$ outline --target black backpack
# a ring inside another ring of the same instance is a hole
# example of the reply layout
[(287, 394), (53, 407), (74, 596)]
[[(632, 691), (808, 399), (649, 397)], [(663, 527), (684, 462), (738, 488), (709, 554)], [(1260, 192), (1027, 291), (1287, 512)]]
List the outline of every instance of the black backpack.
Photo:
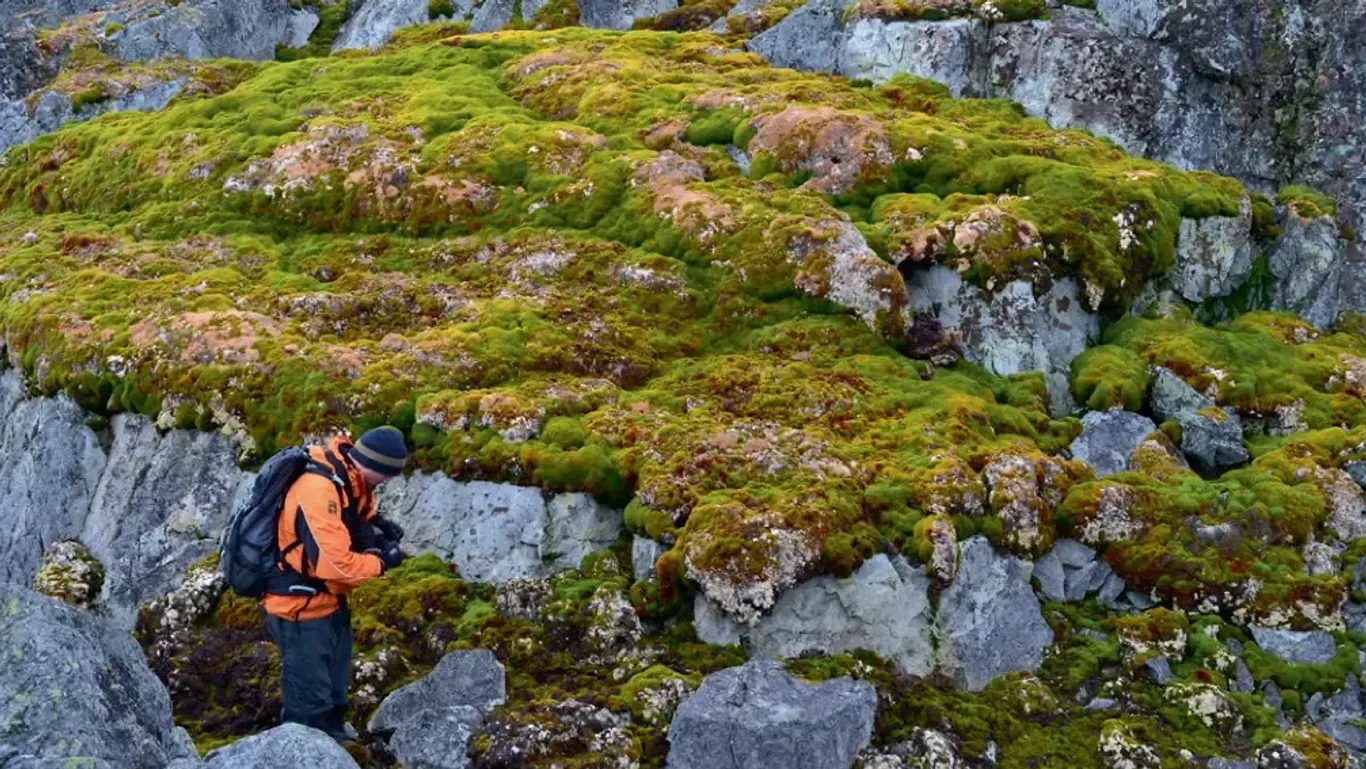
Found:
[(338, 485), (342, 483), (330, 469), (320, 465), (303, 447), (291, 447), (275, 455), (264, 464), (255, 481), (250, 499), (232, 514), (221, 538), (219, 568), (229, 588), (242, 597), (259, 598), (268, 593), (320, 592), (321, 582), (277, 567), (284, 562), (278, 546), (278, 522), (289, 490), (296, 480), (306, 472), (314, 472), (330, 478)]

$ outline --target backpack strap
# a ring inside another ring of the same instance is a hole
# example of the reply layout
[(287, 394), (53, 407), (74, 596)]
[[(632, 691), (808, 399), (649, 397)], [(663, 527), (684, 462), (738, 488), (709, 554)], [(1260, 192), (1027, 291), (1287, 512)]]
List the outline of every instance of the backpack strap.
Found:
[[(314, 573), (318, 555), (318, 547), (312, 536), (301, 510), (296, 510), (295, 526), (296, 540), (278, 552), (276, 559), (276, 569), (267, 582), (266, 593), (278, 595), (305, 596), (311, 597), (329, 591), (324, 580), (309, 575)], [(326, 477), (338, 487), (339, 493), (348, 491), (343, 480), (322, 464), (310, 458), (303, 473)], [(301, 573), (290, 566), (286, 559), (289, 554), (301, 548)]]

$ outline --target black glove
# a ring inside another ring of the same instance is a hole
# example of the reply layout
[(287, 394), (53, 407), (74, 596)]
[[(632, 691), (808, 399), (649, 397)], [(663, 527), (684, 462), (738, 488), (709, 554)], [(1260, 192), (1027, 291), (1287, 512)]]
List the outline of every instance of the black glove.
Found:
[(396, 543), (390, 543), (379, 553), (385, 572), (398, 567), (405, 560), (405, 555)]
[(380, 532), (386, 540), (394, 544), (400, 543), (404, 537), (405, 533), (402, 527), (389, 519), (377, 516), (372, 521), (372, 526)]

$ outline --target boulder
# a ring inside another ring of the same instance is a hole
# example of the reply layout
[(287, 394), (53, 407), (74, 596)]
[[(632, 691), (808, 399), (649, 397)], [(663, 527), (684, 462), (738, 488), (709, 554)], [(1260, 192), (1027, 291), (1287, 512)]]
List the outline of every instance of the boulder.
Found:
[(1073, 457), (1090, 465), (1095, 471), (1097, 477), (1103, 477), (1129, 469), (1129, 460), (1134, 452), (1157, 427), (1149, 418), (1135, 413), (1119, 410), (1088, 412), (1082, 419), (1082, 432), (1069, 447)]
[(68, 398), (25, 399), (23, 385), (13, 373), (0, 374), (0, 467), (5, 467), (5, 482), (0, 485), (0, 510), (4, 511), (5, 526), (0, 526), (0, 581), (29, 585), (33, 582), (47, 543), (79, 537), (106, 461), (97, 436), (86, 424), (86, 415)]
[(368, 731), (387, 737), (389, 746), (401, 764), (409, 769), (465, 769), (467, 741), (483, 724), (484, 718), (491, 709), (506, 701), (504, 669), (490, 650), (452, 651), (442, 659), (429, 675), (393, 692), (382, 701), (367, 724)]
[(398, 764), (406, 769), (465, 769), (468, 765), (466, 751), (469, 739), (484, 724), (484, 713), (470, 705), (426, 709), (402, 722), (388, 740)]
[(325, 733), (299, 724), (288, 723), (262, 733), (245, 738), (208, 754), (202, 769), (279, 769), (283, 767), (297, 767), (301, 769), (360, 769), (349, 753)]
[(1238, 415), (1230, 408), (1219, 408), (1214, 399), (1196, 391), (1180, 377), (1168, 369), (1158, 368), (1152, 384), (1151, 397), (1151, 410), (1160, 421), (1175, 420), (1182, 426), (1181, 450), (1199, 467), (1208, 471), (1226, 469), (1246, 463), (1250, 457), (1242, 442), (1242, 426)]
[(915, 313), (932, 315), (944, 331), (958, 336), (965, 357), (999, 375), (1043, 371), (1050, 396), (1050, 408), (1055, 415), (1070, 413), (1074, 405), (1070, 393), (1070, 367), (1073, 359), (1099, 338), (1098, 318), (1083, 308), (1075, 278), (1057, 279), (1043, 296), (1036, 296), (1031, 282), (1015, 280), (992, 294), (964, 281), (957, 272), (940, 264), (912, 271), (907, 280)]
[(1319, 328), (1329, 328), (1337, 317), (1339, 306), (1338, 287), (1343, 276), (1344, 254), (1338, 237), (1339, 229), (1333, 218), (1325, 216), (1305, 220), (1291, 211), (1283, 216), (1280, 225), (1283, 232), (1270, 251), (1269, 267), (1275, 279), (1272, 286), (1271, 305), (1273, 309), (1296, 313), (1307, 322)]
[(0, 151), (32, 141), (41, 135), (55, 131), (67, 123), (89, 120), (107, 113), (126, 111), (157, 111), (162, 109), (183, 90), (188, 80), (184, 78), (175, 78), (158, 83), (154, 82), (128, 92), (75, 108), (70, 94), (56, 90), (45, 91), (30, 98), (17, 98), (0, 101)]
[(655, 540), (645, 537), (635, 536), (633, 540), (632, 555), (633, 575), (636, 580), (653, 580), (656, 575), (656, 563), (660, 556), (665, 552), (666, 548)]
[[(978, 535), (963, 543), (960, 550), (960, 566), (956, 580), (941, 594), (935, 626), (942, 670), (952, 676), (960, 687), (972, 691), (981, 690), (995, 677), (1014, 671), (1034, 671), (1042, 664), (1043, 652), (1052, 642), (1053, 633), (1041, 616), (1039, 603), (1030, 586), (1031, 563), (1007, 556), (1000, 556), (984, 536)], [(1011, 639), (1010, 643), (1002, 643), (1002, 639)]]
[(362, 48), (374, 50), (382, 47), (396, 30), (429, 22), (428, 0), (362, 0), (358, 3), (352, 0), (353, 7), (333, 43), (333, 52)]
[(836, 73), (852, 78), (865, 79), (880, 83), (899, 73), (906, 73), (943, 83), (955, 97), (984, 95), (988, 89), (987, 81), (990, 56), (990, 36), (988, 26), (982, 21), (969, 19), (923, 22), (891, 22), (875, 18), (860, 18), (853, 22), (845, 33), (834, 68)]
[(54, 764), (71, 765), (102, 762), (125, 769), (161, 769), (173, 761), (198, 758), (183, 731), (172, 724), (170, 696), (149, 668), (135, 640), (96, 615), (20, 587), (0, 584), (0, 657), (6, 661), (0, 668), (0, 745)]
[(580, 14), (580, 22), (582, 26), (599, 29), (628, 30), (632, 28), (636, 20), (656, 16), (679, 7), (677, 0), (579, 0)]
[(530, 20), (543, 7), (547, 4), (547, 0), (486, 0), (474, 9), (470, 24), (470, 33), (484, 33), (499, 30), (512, 21), (517, 2), (521, 2), (520, 11), (523, 20)]
[(877, 702), (875, 690), (866, 682), (843, 678), (812, 685), (801, 682), (789, 675), (780, 662), (757, 660), (707, 676), (695, 694), (678, 707), (668, 733), (670, 746), (667, 761), (668, 769), (765, 769), (778, 766), (794, 769), (848, 769), (870, 740)]
[(843, 34), (843, 19), (847, 0), (811, 0), (791, 13), (779, 23), (749, 40), (745, 45), (748, 50), (758, 54), (775, 66), (802, 70), (835, 72), (840, 49), (837, 44)]
[(175, 590), (189, 566), (217, 550), (219, 536), (236, 503), (249, 497), (253, 476), (237, 468), (238, 444), (222, 434), (174, 429), (162, 436), (150, 420), (138, 414), (117, 414), (111, 421), (112, 440), (106, 468), (97, 486), (81, 538), (107, 567), (104, 599), (122, 625), (131, 629), (139, 606)]
[(1175, 265), (1169, 277), (1174, 289), (1188, 301), (1200, 302), (1210, 298), (1226, 297), (1243, 284), (1251, 274), (1253, 258), (1252, 228), (1250, 214), (1250, 201), (1245, 200), (1242, 215), (1235, 217), (1212, 217), (1201, 219), (1183, 219), (1178, 236)]
[(407, 478), (397, 478), (379, 489), (379, 509), (406, 529), (405, 547), (413, 551), (431, 551), (456, 564), (465, 579), (497, 583), (519, 578), (543, 578), (578, 566), (584, 556), (606, 548), (618, 538), (624, 526), (621, 511), (598, 504), (590, 495), (581, 493), (549, 495), (537, 488), (485, 482), (459, 483), (442, 474), (417, 473)]
[(186, 0), (178, 3), (158, 2), (131, 6), (108, 14), (103, 22), (123, 24), (123, 29), (111, 36), (112, 54), (126, 61), (154, 60), (175, 56), (191, 59), (222, 58), (253, 60), (270, 60), (274, 58), (277, 45), (303, 45), (319, 22), (316, 12), (306, 9), (296, 10), (285, 0)]
[(912, 567), (903, 559), (879, 554), (868, 560), (850, 578), (816, 577), (785, 592), (771, 611), (754, 629), (733, 623), (703, 597), (698, 598), (699, 608), (695, 613), (699, 639), (712, 643), (734, 643), (746, 638), (752, 653), (765, 657), (796, 658), (810, 652), (832, 654), (864, 648), (894, 662), (905, 674), (923, 676), (933, 671), (934, 663), (930, 625), (929, 580), (922, 568)]
[(1285, 661), (1292, 663), (1315, 663), (1319, 664), (1329, 662), (1336, 655), (1336, 643), (1332, 635), (1325, 631), (1295, 631), (1274, 629), (1257, 626), (1250, 626), (1250, 630), (1258, 646)]

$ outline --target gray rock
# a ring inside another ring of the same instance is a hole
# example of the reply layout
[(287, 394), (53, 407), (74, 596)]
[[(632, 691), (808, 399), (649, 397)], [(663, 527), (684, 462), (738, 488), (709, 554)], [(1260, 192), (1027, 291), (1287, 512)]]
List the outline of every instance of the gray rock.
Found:
[(1290, 723), (1283, 712), (1284, 699), (1278, 686), (1274, 681), (1267, 681), (1262, 686), (1262, 691), (1264, 704), (1275, 712), (1277, 724), (1283, 729), (1289, 729)]
[(0, 581), (31, 585), (48, 542), (79, 537), (106, 460), (96, 435), (85, 425), (86, 415), (67, 398), (25, 399), (23, 385), (15, 375), (8, 373), (0, 375), (0, 466), (5, 468), (5, 483), (0, 485), (0, 510), (4, 511), (5, 525), (0, 527)]
[[(520, 0), (486, 0), (474, 10), (470, 28), (470, 33), (482, 33), (494, 31), (502, 28), (512, 20), (517, 4)], [(520, 6), (521, 17), (529, 21), (545, 5), (547, 0), (524, 0)]]
[(1084, 709), (1088, 711), (1110, 710), (1118, 707), (1118, 702), (1112, 699), (1097, 697), (1088, 702)]
[(1270, 251), (1269, 268), (1276, 279), (1272, 287), (1271, 308), (1295, 313), (1314, 326), (1328, 328), (1337, 317), (1339, 308), (1338, 290), (1343, 271), (1344, 254), (1338, 239), (1338, 226), (1331, 217), (1321, 217), (1305, 220), (1287, 211), (1281, 218), (1282, 234)]
[(1245, 200), (1242, 215), (1237, 217), (1212, 217), (1198, 220), (1182, 219), (1177, 245), (1175, 266), (1169, 276), (1173, 288), (1190, 302), (1200, 302), (1210, 298), (1226, 297), (1243, 284), (1251, 274), (1253, 255), (1250, 209), (1250, 201)]
[(111, 604), (121, 624), (131, 630), (140, 605), (165, 595), (177, 586), (189, 565), (217, 550), (219, 536), (237, 498), (248, 491), (252, 476), (237, 469), (238, 444), (221, 434), (179, 430), (160, 435), (151, 421), (141, 415), (121, 414), (111, 420), (113, 439), (106, 468), (92, 500), (81, 538), (106, 566), (105, 603)]
[[(766, 657), (795, 658), (810, 652), (831, 654), (865, 648), (895, 663), (907, 675), (926, 676), (935, 668), (930, 626), (929, 580), (922, 568), (913, 568), (904, 559), (878, 554), (864, 563), (850, 578), (817, 577), (784, 592), (770, 613), (752, 629), (734, 625), (728, 626), (710, 619), (698, 623), (700, 639), (724, 644), (737, 635), (747, 638), (753, 654)], [(709, 607), (704, 612), (719, 613)]]
[(1366, 462), (1358, 461), (1345, 463), (1343, 468), (1352, 478), (1356, 483), (1364, 489), (1366, 489)]
[(694, 623), (698, 639), (706, 643), (721, 645), (738, 645), (744, 643), (748, 635), (746, 627), (736, 622), (720, 607), (706, 598), (705, 594), (699, 592), (694, 601)]
[(866, 682), (843, 678), (812, 685), (804, 684), (787, 674), (780, 662), (760, 660), (709, 675), (695, 693), (678, 707), (668, 733), (670, 745), (667, 761), (668, 769), (763, 769), (779, 766), (795, 769), (847, 769), (853, 765), (856, 756), (870, 741), (877, 700), (875, 690)]
[(0, 101), (0, 152), (10, 147), (30, 142), (41, 135), (55, 131), (67, 123), (89, 120), (104, 114), (125, 111), (157, 111), (165, 108), (170, 101), (180, 94), (187, 82), (184, 77), (148, 85), (124, 95), (85, 105), (78, 110), (73, 108), (70, 94), (57, 91), (46, 91), (36, 97), (30, 110), (28, 98)]
[(1098, 591), (1098, 600), (1104, 605), (1114, 605), (1128, 588), (1122, 577), (1111, 570), (1105, 582)]
[[(364, 0), (351, 13), (339, 32), (333, 44), (333, 51), (364, 48), (373, 50), (382, 47), (396, 30), (429, 22), (428, 0)], [(454, 3), (462, 19), (468, 12), (470, 2)]]
[(1287, 662), (1296, 663), (1324, 663), (1330, 661), (1336, 653), (1336, 643), (1332, 635), (1325, 631), (1295, 631), (1266, 628), (1254, 625), (1248, 627), (1259, 647)]
[(297, 724), (289, 723), (241, 740), (225, 747), (211, 752), (205, 758), (204, 769), (276, 769), (287, 766), (302, 769), (358, 769), (358, 765), (343, 748), (323, 732)]
[(52, 81), (58, 73), (63, 57), (49, 53), (37, 40), (37, 31), (30, 27), (5, 29), (5, 24), (0, 20), (0, 100), (20, 99)]
[(1036, 297), (1029, 281), (1013, 281), (990, 295), (973, 285), (964, 282), (958, 273), (940, 264), (912, 271), (907, 279), (914, 311), (932, 315), (946, 332), (957, 333), (965, 357), (999, 375), (1043, 371), (1050, 396), (1050, 408), (1055, 415), (1070, 413), (1074, 405), (1070, 393), (1070, 367), (1073, 359), (1099, 338), (1098, 318), (1083, 308), (1074, 278), (1058, 279), (1043, 296)]
[(170, 696), (147, 665), (141, 650), (131, 636), (112, 627), (100, 617), (20, 587), (0, 584), (0, 657), (6, 661), (0, 668), (0, 744), (49, 763), (71, 765), (78, 759), (129, 769), (161, 769), (175, 759), (190, 758), (180, 732), (172, 723)]
[(482, 715), (506, 700), (504, 670), (491, 651), (481, 650), (449, 652), (429, 675), (391, 693), (381, 702), (367, 725), (368, 731), (382, 734), (394, 732), (405, 723), (426, 710), (469, 706)]
[(1256, 769), (1256, 765), (1252, 762), (1243, 760), (1219, 758), (1211, 758), (1206, 765), (1206, 769)]
[(1038, 581), (1040, 585), (1040, 591), (1046, 600), (1061, 601), (1066, 599), (1065, 572), (1061, 559), (1057, 556), (1056, 547), (1047, 554), (1034, 563), (1033, 575)]
[(126, 61), (154, 60), (178, 55), (189, 59), (226, 58), (253, 60), (269, 60), (274, 58), (276, 45), (295, 45), (305, 42), (318, 22), (317, 14), (310, 10), (293, 10), (285, 0), (187, 0), (176, 5), (164, 2), (132, 7), (128, 13), (112, 13), (106, 18), (109, 23), (122, 23), (125, 27), (111, 38), (114, 55)]
[(55, 27), (62, 20), (68, 17), (86, 14), (107, 8), (115, 4), (118, 0), (0, 0), (0, 22), (22, 17), (22, 24), (43, 27)]
[(1200, 411), (1217, 407), (1214, 399), (1197, 392), (1176, 374), (1165, 368), (1157, 368), (1151, 391), (1151, 408), (1159, 420), (1175, 419), (1182, 427), (1181, 450), (1199, 467), (1211, 471), (1234, 467), (1246, 463), (1250, 457), (1242, 442), (1241, 420), (1232, 409), (1222, 408), (1223, 418), (1216, 418)]
[(580, 0), (580, 22), (583, 26), (597, 29), (630, 30), (636, 20), (656, 16), (678, 7), (678, 0)]
[(1093, 574), (1100, 569), (1100, 562), (1092, 562), (1082, 567), (1068, 571), (1065, 581), (1065, 592), (1066, 600), (1073, 601), (1082, 601), (1088, 593)]
[(633, 575), (636, 580), (653, 580), (656, 575), (656, 563), (660, 556), (666, 551), (665, 547), (656, 541), (646, 537), (637, 536), (633, 538), (632, 555)]
[(1344, 620), (1348, 630), (1355, 632), (1366, 632), (1366, 604), (1357, 603), (1353, 601), (1348, 601), (1342, 605), (1342, 612)]
[(406, 769), (464, 769), (469, 765), (466, 754), (469, 738), (484, 724), (484, 714), (475, 708), (466, 706), (427, 709), (404, 721), (389, 738), (389, 744), (399, 764)]
[(903, 72), (943, 83), (953, 96), (980, 96), (986, 92), (990, 58), (990, 36), (987, 25), (977, 20), (967, 19), (927, 22), (890, 22), (874, 18), (861, 18), (852, 23), (845, 33), (834, 68), (836, 73), (852, 78), (868, 79), (879, 83)]
[(1236, 692), (1252, 693), (1255, 689), (1255, 682), (1245, 662), (1240, 657), (1235, 663), (1235, 675), (1233, 679), (1230, 683), (1230, 688)]
[(1071, 539), (1061, 539), (1056, 542), (1052, 552), (1065, 567), (1080, 568), (1089, 564), (1097, 558), (1097, 553), (1093, 548), (1077, 540)]
[(1097, 477), (1103, 477), (1127, 470), (1130, 458), (1135, 450), (1157, 427), (1150, 418), (1123, 410), (1089, 411), (1082, 419), (1082, 432), (1069, 447), (1073, 457), (1088, 464), (1095, 470)]
[[(981, 690), (994, 678), (1009, 672), (1037, 670), (1042, 661), (1043, 651), (1052, 643), (1053, 633), (1042, 618), (1038, 601), (1029, 586), (1031, 564), (1008, 556), (999, 556), (985, 537), (978, 535), (962, 544), (960, 552), (960, 569), (955, 581), (942, 593), (936, 619), (941, 668), (954, 677), (960, 687), (973, 691)], [(1010, 643), (1001, 643), (1002, 638), (1012, 639)]]
[(547, 577), (578, 566), (584, 556), (606, 548), (620, 535), (623, 525), (621, 512), (601, 505), (586, 494), (547, 495), (537, 488), (485, 482), (459, 483), (441, 474), (418, 473), (386, 483), (379, 491), (379, 507), (406, 529), (405, 547), (417, 551), (431, 551), (455, 563), (466, 580), (497, 583), (512, 579)]
[(844, 13), (848, 0), (811, 0), (791, 13), (778, 24), (754, 37), (745, 44), (748, 50), (759, 54), (775, 66), (813, 71), (835, 72), (840, 52), (838, 42), (842, 38)]
[(1170, 667), (1169, 661), (1164, 656), (1157, 656), (1149, 659), (1146, 663), (1146, 667), (1153, 682), (1159, 685), (1165, 685), (1176, 679), (1174, 674)]

